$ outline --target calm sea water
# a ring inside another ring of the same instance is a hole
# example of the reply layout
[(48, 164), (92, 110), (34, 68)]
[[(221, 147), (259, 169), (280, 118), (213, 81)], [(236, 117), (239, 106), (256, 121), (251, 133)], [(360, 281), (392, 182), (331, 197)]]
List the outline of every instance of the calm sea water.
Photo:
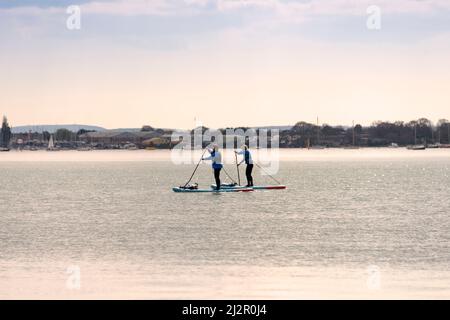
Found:
[[(167, 151), (65, 152), (15, 152), (0, 154), (0, 298), (239, 298), (450, 298), (450, 150), (429, 150), (421, 152), (383, 149), (356, 150), (282, 150), (278, 179), (288, 186), (287, 190), (229, 194), (174, 194), (170, 187), (182, 184), (192, 172), (194, 165), (173, 165)], [(214, 180), (207, 164), (200, 166), (196, 181), (206, 187)], [(268, 184), (272, 181), (255, 170), (256, 184)], [(233, 166), (229, 165), (226, 171), (235, 176)]]

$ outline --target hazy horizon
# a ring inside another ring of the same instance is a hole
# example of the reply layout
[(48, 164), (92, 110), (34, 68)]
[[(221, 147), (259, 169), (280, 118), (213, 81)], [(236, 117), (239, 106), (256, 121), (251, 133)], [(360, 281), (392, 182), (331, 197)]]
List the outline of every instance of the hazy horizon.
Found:
[[(352, 122), (368, 125), (375, 121), (407, 121), (425, 117), (435, 122), (443, 118), (450, 119), (450, 2), (443, 0), (416, 1), (412, 0), (333, 0), (233, 0), (129, 0), (63, 0), (18, 0), (0, 2), (0, 86), (3, 90), (0, 100), (0, 114), (6, 114), (13, 126), (53, 123), (78, 123), (111, 128), (136, 128), (146, 124), (163, 128), (191, 128), (200, 123), (212, 128), (247, 126), (293, 125), (298, 121), (316, 122), (317, 115), (321, 123), (351, 126)], [(69, 30), (66, 26), (68, 5), (79, 5), (81, 10), (81, 30)], [(366, 25), (369, 5), (377, 5), (381, 10), (381, 30), (369, 30)]]

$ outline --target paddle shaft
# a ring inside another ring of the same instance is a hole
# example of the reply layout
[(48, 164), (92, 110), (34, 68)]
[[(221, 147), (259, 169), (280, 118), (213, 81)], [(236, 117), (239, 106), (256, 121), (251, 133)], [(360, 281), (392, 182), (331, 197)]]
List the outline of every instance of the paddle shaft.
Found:
[(206, 153), (207, 149), (206, 148), (203, 152), (201, 157), (195, 168), (195, 169), (191, 176), (184, 186), (183, 188), (184, 188), (190, 183), (196, 172), (202, 160), (205, 153)]
[(240, 178), (240, 173), (238, 161), (237, 157), (237, 153), (235, 153), (235, 158), (237, 170), (238, 180), (238, 185), (241, 185)]
[(271, 175), (266, 171), (259, 165), (255, 162), (253, 163), (258, 167), (272, 179), (276, 182), (281, 185), (281, 182), (280, 182)]
[(228, 173), (225, 168), (224, 166), (222, 169), (229, 179), (234, 183), (236, 183), (236, 182)]

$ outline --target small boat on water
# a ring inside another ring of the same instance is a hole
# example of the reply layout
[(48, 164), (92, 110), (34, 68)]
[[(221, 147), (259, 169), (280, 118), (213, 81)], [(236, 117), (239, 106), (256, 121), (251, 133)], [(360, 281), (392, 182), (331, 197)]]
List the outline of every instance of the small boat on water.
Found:
[(410, 150), (418, 151), (421, 150), (426, 150), (426, 146), (424, 145), (411, 145), (413, 146), (408, 146), (407, 149)]
[(121, 147), (122, 149), (134, 151), (136, 150), (140, 150), (139, 149), (134, 143), (128, 143)]

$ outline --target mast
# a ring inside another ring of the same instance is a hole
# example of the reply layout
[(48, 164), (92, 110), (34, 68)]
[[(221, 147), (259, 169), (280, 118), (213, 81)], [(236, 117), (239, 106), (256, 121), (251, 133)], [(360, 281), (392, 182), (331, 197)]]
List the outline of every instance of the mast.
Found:
[(319, 121), (319, 117), (317, 117), (317, 145), (320, 145), (320, 132)]
[(434, 144), (435, 143), (434, 136), (433, 126), (432, 123), (430, 129), (431, 127), (431, 134), (432, 144)]
[(440, 145), (441, 141), (441, 127), (440, 126), (437, 128), (438, 132), (437, 130), (438, 136), (438, 142)]
[(353, 146), (355, 146), (355, 139), (356, 141), (355, 136), (355, 125), (353, 120)]
[(415, 124), (414, 127), (414, 144), (417, 145), (417, 124)]

